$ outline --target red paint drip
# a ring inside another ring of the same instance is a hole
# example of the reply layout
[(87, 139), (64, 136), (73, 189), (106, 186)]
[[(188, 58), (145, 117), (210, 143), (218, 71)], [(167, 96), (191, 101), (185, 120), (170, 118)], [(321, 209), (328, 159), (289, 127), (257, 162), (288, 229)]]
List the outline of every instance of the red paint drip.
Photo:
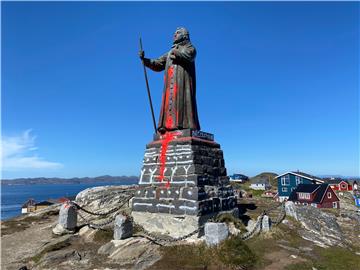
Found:
[(165, 173), (166, 158), (167, 158), (166, 154), (168, 147), (169, 143), (174, 139), (174, 137), (181, 134), (180, 132), (175, 132), (169, 133), (171, 132), (166, 132), (163, 136), (163, 138), (161, 142), (161, 150), (159, 158), (160, 166), (160, 172), (158, 177), (159, 182), (163, 182), (165, 179), (166, 181), (165, 187), (168, 189), (170, 186), (170, 180), (165, 178), (164, 171)]

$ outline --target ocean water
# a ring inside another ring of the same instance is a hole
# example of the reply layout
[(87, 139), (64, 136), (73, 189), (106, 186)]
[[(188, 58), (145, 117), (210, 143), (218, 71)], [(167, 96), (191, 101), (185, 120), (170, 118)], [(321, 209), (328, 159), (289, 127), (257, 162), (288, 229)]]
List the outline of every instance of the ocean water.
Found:
[[(29, 198), (33, 198), (37, 202), (50, 199), (57, 199), (63, 197), (67, 197), (74, 196), (84, 189), (91, 187), (101, 186), (108, 185), (116, 185), (118, 184), (113, 182), (109, 183), (103, 182), (102, 183), (82, 184), (49, 184), (27, 185), (1, 185), (1, 220), (5, 220), (13, 217), (21, 215), (21, 207)], [(133, 182), (129, 182), (123, 181), (117, 185), (136, 184)]]

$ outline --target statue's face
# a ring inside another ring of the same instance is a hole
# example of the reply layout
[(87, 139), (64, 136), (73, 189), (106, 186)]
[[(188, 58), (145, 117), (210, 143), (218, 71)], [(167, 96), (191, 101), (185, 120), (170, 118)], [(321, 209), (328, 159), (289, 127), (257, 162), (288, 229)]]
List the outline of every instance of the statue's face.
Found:
[(173, 38), (174, 43), (180, 42), (181, 41), (187, 38), (187, 30), (183, 28), (178, 28), (175, 32)]
[(175, 34), (174, 32), (173, 41), (175, 42), (179, 40), (181, 40), (182, 36), (182, 34), (181, 30), (176, 30)]

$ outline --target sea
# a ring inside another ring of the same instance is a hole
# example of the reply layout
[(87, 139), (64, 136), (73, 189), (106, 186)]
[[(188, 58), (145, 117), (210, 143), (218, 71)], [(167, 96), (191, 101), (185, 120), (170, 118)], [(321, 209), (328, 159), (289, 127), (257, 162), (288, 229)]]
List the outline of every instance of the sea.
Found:
[(87, 188), (99, 186), (112, 185), (127, 185), (134, 184), (133, 180), (128, 182), (124, 181), (123, 180), (121, 183), (117, 183), (111, 182), (108, 183), (104, 182), (99, 183), (75, 184), (45, 184), (23, 185), (1, 185), (1, 214), (0, 219), (5, 220), (21, 215), (21, 207), (27, 200), (31, 198), (38, 202), (50, 199), (58, 199), (64, 197), (68, 197), (75, 196), (81, 191)]

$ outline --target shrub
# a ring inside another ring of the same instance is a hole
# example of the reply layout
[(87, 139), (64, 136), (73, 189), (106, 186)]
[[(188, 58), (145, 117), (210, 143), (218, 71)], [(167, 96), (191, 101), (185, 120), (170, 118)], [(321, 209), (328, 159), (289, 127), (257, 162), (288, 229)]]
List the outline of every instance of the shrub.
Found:
[(250, 249), (241, 239), (238, 235), (234, 237), (230, 237), (220, 244), (216, 250), (218, 260), (228, 267), (244, 269), (251, 269), (255, 264), (257, 260), (256, 256)]

